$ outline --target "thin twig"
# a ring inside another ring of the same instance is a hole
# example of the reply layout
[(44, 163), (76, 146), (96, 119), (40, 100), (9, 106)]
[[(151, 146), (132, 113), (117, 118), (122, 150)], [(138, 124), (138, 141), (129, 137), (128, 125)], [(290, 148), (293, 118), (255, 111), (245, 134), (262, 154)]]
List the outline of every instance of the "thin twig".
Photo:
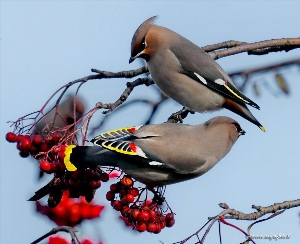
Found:
[(61, 226), (59, 227), (53, 228), (53, 229), (41, 237), (31, 243), (32, 244), (36, 244), (48, 237), (57, 233), (61, 231), (66, 232), (70, 234), (72, 239), (72, 243), (76, 244), (80, 244), (80, 243), (75, 233), (76, 231), (75, 229), (67, 226)]

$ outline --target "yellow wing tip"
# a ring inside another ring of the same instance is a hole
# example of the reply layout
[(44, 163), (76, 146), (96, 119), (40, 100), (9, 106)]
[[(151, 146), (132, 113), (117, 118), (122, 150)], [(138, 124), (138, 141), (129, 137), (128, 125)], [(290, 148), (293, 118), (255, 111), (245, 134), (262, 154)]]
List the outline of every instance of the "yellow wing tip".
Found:
[(266, 132), (265, 128), (261, 125), (261, 126), (258, 127), (264, 132)]
[(72, 154), (72, 149), (76, 147), (75, 145), (70, 145), (68, 146), (67, 146), (64, 153), (65, 155), (64, 159), (64, 163), (66, 167), (67, 170), (70, 171), (76, 171), (77, 169), (75, 165), (71, 163), (70, 158), (71, 152)]

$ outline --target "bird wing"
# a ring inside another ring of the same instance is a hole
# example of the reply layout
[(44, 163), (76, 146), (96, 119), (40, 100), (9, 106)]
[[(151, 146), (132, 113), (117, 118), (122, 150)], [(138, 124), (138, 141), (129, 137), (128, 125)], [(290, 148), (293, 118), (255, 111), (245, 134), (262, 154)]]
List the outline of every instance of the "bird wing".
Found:
[(122, 138), (133, 135), (141, 126), (133, 126), (129, 127), (125, 127), (112, 130), (111, 130), (107, 132), (102, 133), (99, 135), (93, 138), (91, 141), (94, 145), (97, 141), (106, 140), (112, 140)]
[(191, 42), (190, 42), (184, 38), (181, 42), (183, 44), (172, 47), (170, 49), (174, 54), (178, 60), (182, 67), (182, 72), (186, 75), (210, 89), (240, 104), (244, 104), (245, 103), (257, 109), (261, 109), (258, 105), (250, 99), (241, 93), (235, 86), (233, 82), (223, 69), (206, 53), (199, 47)]
[(212, 90), (240, 104), (244, 104), (245, 103), (257, 109), (261, 108), (254, 102), (250, 99), (244, 95), (230, 83), (226, 81), (223, 79), (219, 78), (213, 81), (204, 78), (204, 77), (197, 73), (192, 71), (185, 71), (184, 73), (191, 78), (202, 84)]
[(142, 137), (134, 134), (143, 126), (133, 126), (131, 127), (127, 127), (116, 129), (103, 133), (98, 136), (94, 137), (91, 141), (94, 145), (103, 147), (104, 148), (117, 153), (122, 154), (129, 156), (137, 156), (142, 158), (147, 161), (150, 166), (167, 167), (164, 163), (153, 159), (143, 151), (143, 149), (136, 144), (133, 140), (136, 139), (147, 140), (147, 138), (157, 136), (150, 133), (144, 134)]

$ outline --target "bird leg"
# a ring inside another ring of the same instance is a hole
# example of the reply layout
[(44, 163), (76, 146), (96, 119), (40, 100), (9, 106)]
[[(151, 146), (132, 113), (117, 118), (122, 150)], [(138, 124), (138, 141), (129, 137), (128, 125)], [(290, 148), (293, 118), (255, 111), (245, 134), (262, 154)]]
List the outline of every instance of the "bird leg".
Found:
[(191, 109), (187, 107), (183, 107), (180, 111), (174, 113), (168, 118), (167, 123), (179, 123), (177, 122), (183, 123), (183, 119), (185, 119), (187, 117), (188, 113), (194, 114), (195, 112), (191, 110)]
[(165, 197), (163, 197), (163, 195), (159, 192), (153, 188), (146, 188), (154, 194), (153, 201), (159, 205), (160, 205), (164, 204), (162, 203), (165, 202)]

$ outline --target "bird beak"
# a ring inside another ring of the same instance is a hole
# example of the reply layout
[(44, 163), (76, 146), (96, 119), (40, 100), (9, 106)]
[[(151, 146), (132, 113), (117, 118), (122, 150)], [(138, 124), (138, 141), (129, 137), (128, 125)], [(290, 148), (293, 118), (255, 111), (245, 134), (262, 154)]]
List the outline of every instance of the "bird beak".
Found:
[(238, 135), (245, 135), (246, 133), (240, 126), (239, 124), (234, 124), (238, 133), (240, 134)]
[(133, 62), (136, 58), (137, 57), (130, 57), (129, 62), (129, 64)]

